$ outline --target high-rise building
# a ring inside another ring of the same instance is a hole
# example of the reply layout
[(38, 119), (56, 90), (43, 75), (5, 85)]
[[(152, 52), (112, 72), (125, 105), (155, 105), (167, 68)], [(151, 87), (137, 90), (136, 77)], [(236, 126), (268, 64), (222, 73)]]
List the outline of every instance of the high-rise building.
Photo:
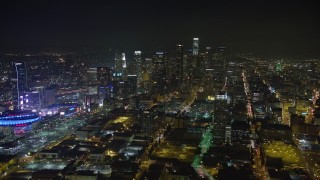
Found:
[(107, 95), (108, 89), (108, 85), (111, 81), (110, 75), (111, 76), (110, 68), (108, 67), (98, 67), (97, 70), (97, 74), (98, 88), (99, 102), (99, 106), (102, 106), (103, 104), (103, 102)]
[(205, 55), (204, 56), (205, 64), (205, 68), (208, 69), (212, 69), (214, 65), (212, 60), (213, 56), (213, 49), (210, 47), (206, 47)]
[(128, 75), (127, 78), (127, 95), (132, 95), (136, 94), (137, 90), (137, 75)]
[(25, 63), (21, 62), (23, 63), (16, 63), (15, 61), (14, 66), (15, 66), (15, 70), (17, 81), (17, 88), (22, 91), (27, 90), (27, 71)]
[(101, 85), (106, 86), (110, 81), (110, 74), (111, 76), (110, 68), (108, 67), (98, 67), (97, 70), (97, 80), (99, 85)]
[(27, 71), (26, 66), (24, 62), (13, 62), (13, 66), (14, 68), (11, 79), (12, 83), (13, 91), (13, 100), (16, 107), (14, 107), (20, 109), (20, 104), (23, 103), (20, 99), (21, 95), (21, 93), (27, 90)]
[(222, 145), (226, 143), (230, 143), (231, 141), (231, 118), (228, 106), (227, 100), (224, 95), (219, 95), (222, 97), (217, 99), (217, 96), (216, 98), (214, 106), (214, 115), (212, 116), (213, 120), (213, 136), (215, 144), (220, 145)]
[(115, 72), (117, 73), (121, 73), (121, 77), (123, 75), (124, 71), (127, 67), (126, 59), (125, 54), (126, 53), (121, 53), (117, 52), (115, 55)]
[(87, 83), (90, 84), (96, 84), (97, 80), (97, 68), (89, 68), (87, 71)]
[(176, 47), (176, 60), (175, 73), (176, 71), (175, 75), (178, 80), (179, 78), (179, 83), (181, 83), (183, 79), (184, 67), (184, 52), (183, 45), (179, 44), (177, 44)]
[(156, 76), (162, 75), (161, 79), (162, 78), (163, 78), (165, 74), (166, 70), (166, 66), (167, 56), (166, 52), (158, 51), (154, 54), (152, 61), (154, 70), (153, 74)]
[(125, 53), (122, 53), (121, 55), (122, 69), (125, 69), (127, 67), (126, 60)]
[(139, 84), (142, 80), (141, 75), (142, 75), (143, 65), (141, 54), (141, 51), (135, 51), (134, 54), (135, 71), (135, 73), (137, 76)]
[(121, 53), (120, 52), (116, 52), (115, 57), (115, 68), (114, 68), (116, 72), (122, 72), (122, 66)]
[(283, 67), (282, 68), (283, 64), (283, 60), (278, 60), (276, 61), (275, 70), (277, 72), (281, 72)]
[(153, 124), (152, 120), (153, 120), (152, 116), (152, 112), (147, 110), (146, 110), (142, 112), (142, 119), (141, 117), (142, 123), (141, 121), (142, 125), (142, 132), (148, 135), (150, 135), (152, 132), (152, 124)]
[(154, 55), (152, 61), (153, 65), (152, 80), (154, 80), (156, 88), (154, 89), (158, 92), (159, 92), (163, 93), (165, 89), (165, 85), (164, 84), (167, 74), (166, 75), (167, 59), (168, 61), (166, 52), (161, 51), (157, 51)]
[(199, 51), (199, 38), (193, 38), (193, 55), (198, 55)]
[(152, 74), (153, 68), (153, 62), (151, 58), (146, 58), (143, 65), (143, 72), (149, 72), (147, 73)]

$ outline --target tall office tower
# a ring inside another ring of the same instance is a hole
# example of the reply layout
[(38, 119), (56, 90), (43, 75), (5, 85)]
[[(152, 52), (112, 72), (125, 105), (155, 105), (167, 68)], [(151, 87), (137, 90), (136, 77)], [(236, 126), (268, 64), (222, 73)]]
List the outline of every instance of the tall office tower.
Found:
[(212, 55), (213, 61), (215, 68), (219, 69), (223, 71), (225, 70), (226, 66), (226, 55), (225, 50), (226, 48), (222, 46), (223, 47), (218, 47), (214, 52)]
[(115, 55), (115, 71), (117, 74), (121, 73), (120, 75), (122, 76), (124, 72), (124, 71), (127, 67), (125, 53), (121, 53), (117, 52)]
[(127, 67), (126, 60), (125, 53), (122, 53), (121, 55), (122, 69), (123, 70)]
[(199, 51), (199, 38), (193, 38), (193, 55), (198, 55)]
[(277, 60), (275, 66), (275, 71), (277, 72), (281, 72), (283, 68), (283, 60)]
[(177, 44), (176, 47), (176, 60), (175, 73), (176, 71), (175, 75), (178, 80), (179, 80), (179, 84), (181, 84), (183, 79), (184, 67), (184, 52), (183, 45), (179, 44)]
[(122, 72), (122, 67), (123, 69), (122, 64), (122, 59), (121, 58), (122, 54), (120, 52), (116, 52), (115, 57), (115, 70), (117, 73)]
[(87, 71), (87, 84), (91, 85), (92, 84), (96, 84), (97, 82), (97, 68), (89, 68)]
[(213, 51), (211, 47), (206, 47), (205, 56), (205, 68), (208, 69), (212, 69), (214, 64), (213, 63), (212, 59), (213, 55)]
[(151, 84), (151, 77), (153, 68), (152, 59), (150, 58), (146, 58), (143, 64), (143, 70), (141, 74), (141, 81), (142, 81), (141, 83), (144, 93), (146, 93), (150, 92), (152, 82)]
[(214, 142), (218, 145), (222, 145), (226, 143), (230, 143), (231, 141), (231, 118), (228, 105), (227, 99), (227, 95), (221, 94), (222, 95), (217, 95), (216, 98), (214, 106), (213, 125), (213, 134)]
[(144, 132), (146, 135), (150, 135), (152, 133), (153, 127), (153, 119), (152, 115), (153, 116), (151, 111), (146, 110), (142, 112), (142, 116), (141, 121), (142, 119), (141, 125), (142, 129), (141, 129), (143, 134)]
[(107, 86), (107, 84), (111, 81), (110, 74), (111, 76), (110, 68), (108, 67), (98, 67), (97, 70), (97, 80), (99, 85), (102, 86)]
[(108, 86), (111, 81), (111, 72), (109, 67), (98, 67), (97, 70), (97, 76), (98, 88), (99, 102), (99, 106), (103, 106), (104, 102), (104, 100), (107, 96), (108, 92)]
[(143, 71), (145, 72), (149, 72), (147, 73), (151, 74), (153, 70), (153, 60), (151, 58), (147, 58), (146, 57), (145, 62), (143, 65)]
[(135, 51), (134, 54), (135, 71), (134, 73), (137, 75), (138, 82), (140, 83), (142, 79), (141, 77), (143, 68), (142, 66), (143, 66), (141, 54), (141, 51)]
[(137, 91), (137, 75), (128, 75), (127, 78), (127, 95), (129, 96), (131, 95), (135, 95)]
[(161, 51), (157, 51), (154, 55), (152, 60), (153, 66), (152, 78), (156, 83), (156, 91), (159, 92), (164, 93), (165, 88), (164, 81), (165, 83), (166, 74), (167, 56), (165, 52)]
[(12, 75), (11, 79), (13, 89), (14, 88), (12, 92), (13, 92), (13, 100), (15, 108), (20, 109), (21, 106), (19, 105), (23, 104), (23, 101), (19, 98), (21, 98), (21, 93), (27, 90), (27, 71), (26, 66), (24, 62), (14, 62), (12, 63), (13, 67)]

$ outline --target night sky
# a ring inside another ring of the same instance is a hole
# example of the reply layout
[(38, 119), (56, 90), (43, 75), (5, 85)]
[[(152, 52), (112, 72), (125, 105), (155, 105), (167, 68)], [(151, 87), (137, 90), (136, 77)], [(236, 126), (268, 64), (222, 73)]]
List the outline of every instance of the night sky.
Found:
[(193, 37), (199, 37), (201, 49), (208, 45), (217, 46), (224, 45), (235, 51), (249, 51), (283, 53), (320, 53), (320, 17), (314, 1), (300, 0), (262, 0), (204, 1), (200, 0), (194, 1), (175, 1), (171, 0), (143, 1), (135, 0), (121, 1), (67, 0), (63, 1), (55, 0), (23, 0), (17, 1), (7, 0), (8, 2), (1, 2), (0, 9), (0, 50), (16, 50), (53, 48), (54, 49), (77, 49), (86, 47), (93, 48), (112, 48), (127, 51), (139, 50), (150, 52), (158, 48), (173, 50), (176, 43), (181, 43), (190, 49)]

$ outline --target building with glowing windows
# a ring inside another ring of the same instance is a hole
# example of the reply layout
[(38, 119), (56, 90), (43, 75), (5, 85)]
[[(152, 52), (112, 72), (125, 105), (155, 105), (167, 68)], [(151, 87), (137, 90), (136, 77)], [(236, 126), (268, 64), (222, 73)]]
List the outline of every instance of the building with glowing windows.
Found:
[(106, 86), (111, 80), (111, 71), (109, 67), (99, 67), (97, 68), (97, 72), (96, 76), (97, 75), (96, 77), (98, 82), (98, 85), (102, 86)]
[(124, 71), (127, 67), (126, 59), (125, 54), (126, 53), (121, 53), (117, 52), (115, 55), (115, 68), (114, 68), (117, 73), (122, 73), (122, 75)]
[(199, 38), (193, 38), (193, 55), (198, 55), (199, 51)]
[(157, 93), (164, 93), (165, 91), (165, 81), (167, 74), (167, 69), (168, 60), (167, 53), (162, 51), (157, 51), (154, 55), (152, 59), (152, 73), (151, 73), (153, 82), (157, 82), (154, 85), (154, 91)]
[(135, 51), (134, 54), (135, 71), (136, 72), (134, 72), (137, 76), (139, 84), (140, 83), (142, 82), (142, 78), (141, 75), (142, 77), (143, 68), (143, 64), (141, 55), (141, 51)]
[(21, 62), (13, 62), (12, 65), (13, 65), (13, 69), (11, 79), (12, 85), (13, 91), (12, 89), (13, 95), (13, 99), (14, 105), (16, 109), (20, 109), (21, 102), (22, 103), (23, 103), (20, 98), (21, 98), (21, 93), (27, 90), (27, 71), (25, 63)]
[(175, 72), (174, 77), (175, 75), (176, 80), (179, 80), (179, 84), (182, 83), (184, 70), (184, 50), (183, 45), (179, 44), (177, 44), (176, 47), (176, 60), (174, 68)]

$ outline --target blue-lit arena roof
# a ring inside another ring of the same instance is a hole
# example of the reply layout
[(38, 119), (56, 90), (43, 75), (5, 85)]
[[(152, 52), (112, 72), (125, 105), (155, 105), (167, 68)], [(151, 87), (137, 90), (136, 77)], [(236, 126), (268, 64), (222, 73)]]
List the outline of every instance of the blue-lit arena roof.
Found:
[(8, 112), (3, 115), (0, 115), (0, 126), (5, 126), (20, 127), (29, 125), (42, 119), (36, 113), (30, 112), (25, 112), (21, 111), (19, 112)]

